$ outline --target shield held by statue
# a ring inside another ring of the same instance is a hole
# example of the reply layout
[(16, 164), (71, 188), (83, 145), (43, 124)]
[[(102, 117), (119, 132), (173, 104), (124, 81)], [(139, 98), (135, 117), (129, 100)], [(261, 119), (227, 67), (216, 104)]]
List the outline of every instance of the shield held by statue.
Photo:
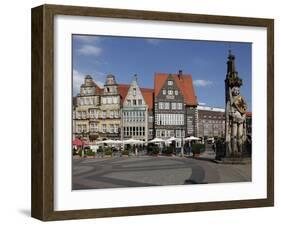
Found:
[(234, 102), (235, 107), (236, 107), (241, 114), (245, 114), (247, 109), (247, 105), (246, 102), (242, 96), (239, 96), (239, 98), (238, 96)]

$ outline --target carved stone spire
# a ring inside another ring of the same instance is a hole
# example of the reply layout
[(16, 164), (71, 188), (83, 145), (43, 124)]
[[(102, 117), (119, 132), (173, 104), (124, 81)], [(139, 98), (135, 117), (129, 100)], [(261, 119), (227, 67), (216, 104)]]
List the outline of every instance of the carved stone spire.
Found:
[(225, 82), (228, 84), (225, 84), (231, 87), (238, 86), (239, 88), (242, 84), (242, 79), (239, 78), (238, 73), (236, 70), (235, 63), (235, 57), (231, 52), (231, 50), (229, 50), (229, 52), (227, 64), (227, 71), (226, 78)]

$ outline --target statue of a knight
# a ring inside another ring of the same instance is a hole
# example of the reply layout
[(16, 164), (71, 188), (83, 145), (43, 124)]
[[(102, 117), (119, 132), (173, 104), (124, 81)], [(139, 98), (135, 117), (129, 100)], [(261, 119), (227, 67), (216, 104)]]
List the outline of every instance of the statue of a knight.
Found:
[(237, 156), (242, 156), (244, 144), (246, 140), (246, 115), (247, 105), (244, 97), (240, 95), (240, 88), (242, 85), (242, 79), (238, 77), (238, 73), (235, 69), (235, 56), (229, 50), (229, 54), (227, 64), (227, 73), (225, 81), (226, 104), (225, 115), (226, 119), (225, 124), (225, 133), (226, 153), (226, 157)]

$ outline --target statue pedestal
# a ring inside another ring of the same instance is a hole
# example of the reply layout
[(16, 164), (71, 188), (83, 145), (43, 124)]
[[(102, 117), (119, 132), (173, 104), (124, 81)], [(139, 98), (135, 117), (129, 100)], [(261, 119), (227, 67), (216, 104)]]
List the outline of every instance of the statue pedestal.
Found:
[(244, 147), (246, 147), (241, 154), (241, 151), (234, 155), (235, 154), (228, 155), (226, 149), (227, 145), (225, 143), (219, 142), (217, 143), (216, 156), (214, 162), (221, 164), (250, 164), (251, 162), (251, 147), (247, 149), (247, 146)]
[(251, 162), (251, 158), (247, 157), (236, 156), (232, 156), (230, 157), (224, 157), (219, 160), (213, 160), (217, 163), (222, 164), (250, 164)]

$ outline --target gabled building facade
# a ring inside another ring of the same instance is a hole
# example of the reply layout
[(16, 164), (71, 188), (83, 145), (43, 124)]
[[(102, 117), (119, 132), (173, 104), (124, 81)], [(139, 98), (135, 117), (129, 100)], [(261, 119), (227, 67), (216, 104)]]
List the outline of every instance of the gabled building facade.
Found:
[(197, 130), (197, 99), (193, 88), (192, 79), (190, 75), (184, 75), (181, 70), (176, 74), (156, 73), (154, 79), (154, 123), (155, 137), (167, 139), (165, 138), (174, 137), (184, 137), (192, 135), (196, 136)]
[(80, 87), (80, 91), (78, 95), (73, 99), (73, 131), (74, 137), (79, 137), (85, 140), (94, 140), (97, 138), (99, 131), (99, 114), (100, 100), (100, 96), (103, 91), (99, 86), (95, 83), (90, 75), (86, 75), (84, 79), (84, 83)]
[(121, 96), (121, 100), (122, 108), (121, 113), (122, 117), (121, 122), (122, 120), (121, 133), (121, 139), (127, 139), (131, 138), (146, 141), (151, 137), (149, 134), (153, 127), (153, 123), (149, 124), (150, 117), (152, 110), (152, 102), (153, 90), (149, 89), (139, 88), (137, 81), (137, 76), (135, 76), (134, 79), (130, 85), (119, 85), (119, 92)]
[(100, 108), (100, 127), (99, 132), (101, 139), (120, 139), (121, 130), (120, 129), (121, 122), (120, 107), (120, 96), (118, 90), (118, 85), (115, 79), (115, 75), (109, 74), (106, 79), (103, 90), (103, 92), (100, 98), (101, 103)]

